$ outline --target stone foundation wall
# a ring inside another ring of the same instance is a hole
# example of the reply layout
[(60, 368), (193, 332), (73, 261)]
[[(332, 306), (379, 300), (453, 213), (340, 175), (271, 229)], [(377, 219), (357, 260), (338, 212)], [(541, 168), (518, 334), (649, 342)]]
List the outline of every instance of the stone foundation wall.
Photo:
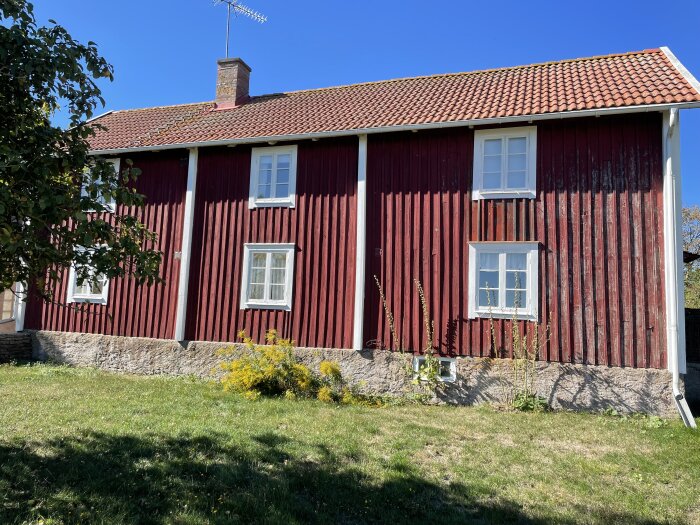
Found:
[[(36, 359), (53, 361), (79, 366), (90, 366), (112, 371), (142, 374), (195, 375), (201, 377), (211, 377), (219, 361), (215, 352), (227, 344), (206, 342), (187, 342), (73, 333), (39, 331), (32, 333), (33, 354)], [(643, 412), (673, 417), (677, 413), (672, 397), (670, 373), (665, 370), (624, 368), (547, 363), (538, 363), (536, 390), (555, 408), (590, 410), (614, 409), (622, 413)], [(379, 393), (400, 395), (412, 389), (405, 370), (406, 356), (382, 350), (367, 350), (360, 352), (349, 350), (298, 348), (297, 352), (301, 360), (315, 368), (322, 359), (338, 361), (345, 377), (353, 383), (361, 383), (366, 390)], [(446, 385), (441, 397), (444, 402), (459, 404), (472, 404), (486, 402), (503, 402), (511, 387), (512, 361), (505, 359), (464, 358), (457, 358), (457, 381)]]
[(19, 362), (25, 362), (31, 360), (32, 356), (32, 339), (30, 335), (25, 333), (0, 333), (0, 363)]

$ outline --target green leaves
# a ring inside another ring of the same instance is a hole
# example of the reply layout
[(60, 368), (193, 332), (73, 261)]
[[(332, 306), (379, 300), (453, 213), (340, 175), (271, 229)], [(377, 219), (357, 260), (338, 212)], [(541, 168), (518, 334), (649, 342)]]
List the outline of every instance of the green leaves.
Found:
[[(141, 283), (159, 282), (161, 254), (152, 248), (157, 238), (137, 218), (144, 203), (144, 197), (135, 191), (135, 183), (140, 171), (129, 161), (122, 162), (123, 171), (116, 173), (110, 162), (89, 155), (89, 142), (96, 126), (86, 123), (97, 107), (105, 105), (94, 78), (112, 78), (113, 68), (99, 54), (94, 42), (84, 45), (74, 40), (67, 31), (52, 19), (46, 27), (37, 27), (32, 5), (25, 0), (0, 0), (0, 105), (3, 109), (3, 117), (0, 121), (0, 290), (18, 281), (29, 282), (45, 297), (50, 298), (56, 283), (49, 279), (62, 275), (62, 270), (74, 263), (93, 267), (110, 277), (132, 275)], [(70, 128), (65, 130), (51, 124), (50, 116), (62, 106), (69, 112)], [(114, 212), (105, 204), (111, 200), (117, 205)]]

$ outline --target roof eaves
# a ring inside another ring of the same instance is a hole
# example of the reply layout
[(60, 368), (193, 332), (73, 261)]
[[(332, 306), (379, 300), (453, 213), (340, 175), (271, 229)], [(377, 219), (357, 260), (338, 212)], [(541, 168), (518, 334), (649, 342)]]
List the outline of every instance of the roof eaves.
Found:
[[(132, 152), (218, 146), (224, 146), (234, 144), (246, 144), (276, 141), (306, 140), (311, 139), (356, 135), (385, 133), (405, 131), (416, 131), (439, 128), (473, 126), (490, 126), (507, 124), (580, 117), (627, 113), (638, 113), (668, 110), (672, 108), (686, 109), (700, 108), (700, 101), (695, 102), (677, 102), (657, 104), (646, 104), (634, 106), (619, 106), (582, 110), (573, 110), (550, 113), (529, 114), (481, 119), (458, 120), (412, 124), (383, 126), (364, 128), (352, 128), (284, 135), (284, 134), (264, 136), (249, 136), (202, 141), (157, 144), (122, 148), (102, 149), (91, 150), (91, 154), (105, 155)], [(195, 115), (200, 116), (201, 112)]]

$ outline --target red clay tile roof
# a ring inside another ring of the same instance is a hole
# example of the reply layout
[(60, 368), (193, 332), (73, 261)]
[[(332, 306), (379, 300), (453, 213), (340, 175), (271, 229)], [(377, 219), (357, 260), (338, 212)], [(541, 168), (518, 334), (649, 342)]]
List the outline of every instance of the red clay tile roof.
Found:
[(112, 112), (95, 120), (108, 129), (99, 132), (91, 141), (92, 150), (132, 148), (306, 134), (485, 119), (657, 104), (700, 103), (700, 92), (660, 48), (637, 52), (482, 71), (400, 79), (252, 97), (248, 102), (235, 108), (216, 110), (213, 102)]

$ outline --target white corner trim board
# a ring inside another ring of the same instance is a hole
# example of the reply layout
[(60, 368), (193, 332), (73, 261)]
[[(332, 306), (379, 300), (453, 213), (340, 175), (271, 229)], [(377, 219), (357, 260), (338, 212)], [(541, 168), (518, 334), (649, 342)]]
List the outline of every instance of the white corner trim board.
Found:
[(356, 215), (356, 260), (353, 330), (353, 349), (358, 351), (363, 349), (364, 292), (366, 268), (365, 264), (366, 256), (366, 191), (367, 169), (367, 134), (359, 135), (358, 150), (357, 206)]
[(18, 282), (15, 287), (15, 306), (14, 304), (15, 330), (19, 332), (23, 331), (26, 311), (26, 301), (27, 297), (25, 283)]
[(673, 109), (664, 113), (662, 131), (663, 163), (663, 201), (664, 237), (664, 281), (666, 301), (666, 331), (668, 367), (672, 375), (672, 388), (675, 403), (686, 426), (696, 428), (695, 422), (686, 400), (680, 388), (680, 373), (686, 373), (685, 328), (683, 275), (681, 251), (681, 198), (680, 175), (680, 133), (677, 109)]
[(197, 176), (198, 156), (198, 148), (191, 148), (189, 151), (187, 186), (185, 197), (180, 267), (177, 301), (176, 312), (176, 319), (174, 339), (179, 341), (183, 341), (185, 337), (185, 331), (187, 300), (190, 268), (195, 198)]

